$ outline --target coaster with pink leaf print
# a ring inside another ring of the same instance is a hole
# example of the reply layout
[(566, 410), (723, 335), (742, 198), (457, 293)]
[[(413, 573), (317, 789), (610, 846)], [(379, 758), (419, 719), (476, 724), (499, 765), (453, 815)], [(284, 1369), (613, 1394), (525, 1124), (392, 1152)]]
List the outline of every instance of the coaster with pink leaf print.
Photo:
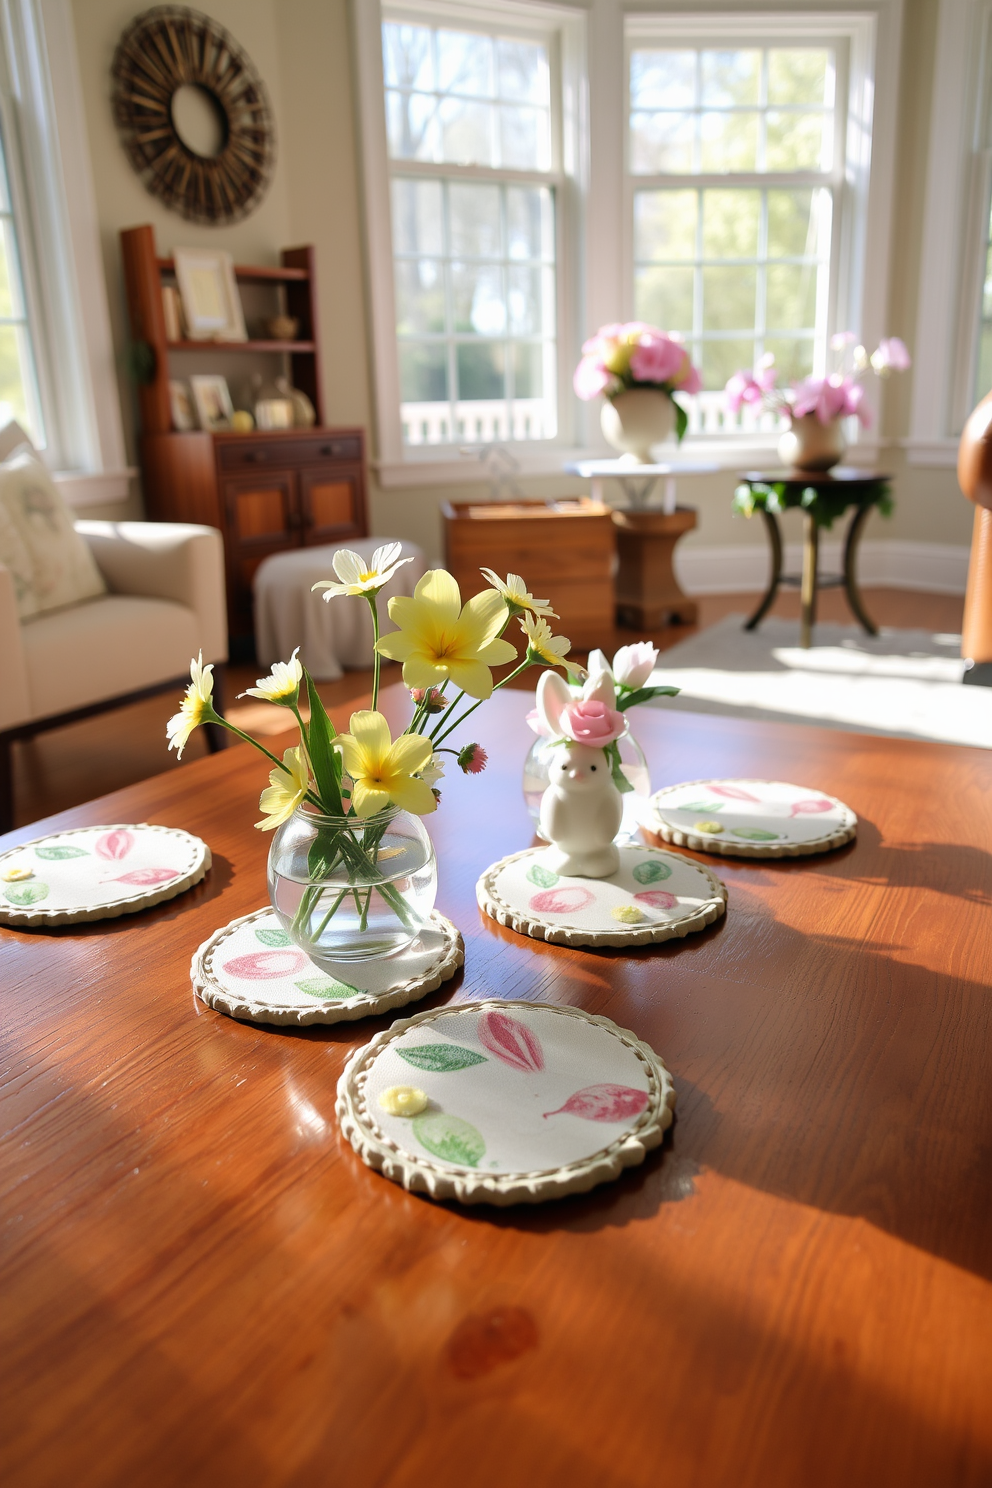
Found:
[[(586, 1191), (643, 1161), (648, 1151), (659, 1145), (674, 1116), (675, 1090), (665, 1064), (649, 1046), (608, 1019), (571, 1007), (494, 999), (434, 1009), (397, 1022), (352, 1054), (338, 1082), (336, 1112), (344, 1135), (367, 1165), (410, 1191), (468, 1203), (533, 1203)], [(406, 1090), (410, 1115), (394, 1114), (396, 1089)]]
[(347, 1021), (382, 1014), (423, 998), (453, 976), (464, 961), (464, 941), (453, 923), (435, 909), (428, 923), (414, 941), (393, 957), (337, 965), (338, 976), (320, 968), (293, 942), (272, 909), (267, 906), (235, 920), (212, 934), (194, 953), (190, 974), (196, 995), (208, 1006), (235, 1019), (278, 1025), (301, 1025)]
[(726, 912), (727, 889), (711, 870), (681, 855), (631, 843), (619, 844), (620, 870), (604, 879), (557, 875), (547, 864), (547, 847), (531, 848), (498, 861), (478, 880), (476, 890), (479, 907), (501, 924), (534, 939), (573, 946), (635, 947), (678, 938), (703, 929)]
[(746, 779), (694, 781), (664, 788), (653, 795), (643, 826), (668, 841), (700, 852), (757, 857), (799, 856), (824, 852), (845, 844), (857, 835), (857, 816), (847, 805), (825, 793), (786, 783)]
[(173, 898), (201, 880), (211, 866), (211, 850), (202, 840), (182, 830), (158, 825), (127, 824), (78, 828), (41, 837), (0, 854), (0, 922), (19, 928), (45, 927), (110, 918), (140, 910)]

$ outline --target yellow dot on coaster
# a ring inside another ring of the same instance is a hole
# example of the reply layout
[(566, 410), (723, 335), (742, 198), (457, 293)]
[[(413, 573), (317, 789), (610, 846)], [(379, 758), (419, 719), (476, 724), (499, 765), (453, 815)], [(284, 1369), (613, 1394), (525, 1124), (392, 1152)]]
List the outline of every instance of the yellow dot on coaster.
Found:
[(407, 1117), (415, 1116), (424, 1110), (428, 1104), (428, 1095), (418, 1088), (406, 1086), (395, 1086), (385, 1090), (380, 1094), (378, 1102), (381, 1108), (391, 1115)]
[(624, 924), (634, 924), (640, 922), (644, 917), (643, 913), (636, 905), (619, 905), (612, 908), (611, 913), (612, 917)]
[(715, 835), (721, 833), (724, 829), (721, 823), (714, 821), (707, 820), (695, 822), (695, 830), (703, 834)]
[(31, 879), (34, 875), (32, 870), (28, 868), (18, 867), (14, 867), (4, 870), (0, 876), (5, 882), (17, 882)]

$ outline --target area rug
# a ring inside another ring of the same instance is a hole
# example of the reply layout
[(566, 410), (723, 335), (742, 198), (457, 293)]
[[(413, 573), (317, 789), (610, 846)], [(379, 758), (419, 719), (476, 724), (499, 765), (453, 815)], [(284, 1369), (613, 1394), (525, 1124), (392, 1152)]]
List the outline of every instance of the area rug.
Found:
[(734, 615), (662, 653), (651, 683), (679, 686), (679, 697), (659, 700), (650, 706), (768, 720), (801, 723), (851, 731), (992, 748), (992, 688), (962, 685), (964, 666), (959, 654), (960, 636), (916, 630), (884, 629), (874, 638), (854, 626), (817, 624), (811, 649), (799, 648), (799, 622), (771, 617), (753, 633), (743, 630), (745, 616)]

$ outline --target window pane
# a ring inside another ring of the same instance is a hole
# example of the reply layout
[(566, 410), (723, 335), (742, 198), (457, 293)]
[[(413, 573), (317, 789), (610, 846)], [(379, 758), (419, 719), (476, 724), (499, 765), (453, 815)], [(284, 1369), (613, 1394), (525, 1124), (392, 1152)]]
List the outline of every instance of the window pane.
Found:
[(705, 391), (722, 391), (727, 381), (734, 372), (742, 368), (752, 368), (754, 361), (754, 340), (740, 338), (703, 342), (693, 358), (700, 370)]
[(492, 38), (483, 35), (439, 30), (437, 36), (438, 91), (491, 99), (495, 94), (493, 71), (493, 55)]
[(817, 218), (813, 211), (814, 197), (820, 195), (810, 190), (798, 189), (794, 190), (769, 190), (767, 194), (768, 212), (768, 257), (798, 257), (817, 256)]
[(505, 396), (505, 363), (504, 348), (501, 343), (463, 343), (456, 347), (458, 394), (459, 400), (483, 400), (500, 399)]
[(390, 154), (393, 158), (432, 160), (437, 152), (437, 124), (435, 99), (429, 95), (387, 92), (386, 97), (387, 134)]
[(632, 51), (630, 70), (630, 100), (632, 108), (691, 108), (695, 101), (696, 55), (695, 51), (641, 50)]
[(516, 40), (498, 39), (496, 43), (498, 94), (502, 99), (539, 104), (546, 108), (550, 107), (550, 80), (547, 56), (544, 46)]
[(635, 260), (639, 262), (683, 260), (694, 261), (696, 254), (696, 238), (699, 194), (695, 191), (641, 191), (634, 196)]
[(396, 252), (404, 254), (439, 255), (443, 252), (441, 185), (436, 181), (420, 181), (393, 179), (392, 187), (393, 236)]
[(429, 90), (434, 86), (429, 27), (386, 23), (383, 26), (383, 58), (385, 83), (387, 87)]
[(549, 298), (542, 290), (543, 269), (514, 266), (508, 270), (508, 294), (509, 328), (513, 335), (547, 334), (553, 332), (553, 326), (544, 324), (543, 319), (546, 309), (550, 309)]
[(771, 49), (768, 54), (768, 100), (770, 104), (827, 104), (832, 101), (827, 95), (828, 69), (832, 69), (832, 54), (826, 50), (790, 49)]
[(519, 106), (504, 106), (498, 109), (500, 165), (521, 169), (536, 169), (545, 170), (550, 167), (550, 123), (548, 111)]
[(760, 220), (761, 193), (756, 190), (708, 190), (703, 193), (703, 256), (708, 259), (753, 258), (757, 257)]
[(465, 257), (496, 259), (501, 258), (500, 189), (497, 185), (456, 183), (449, 185), (450, 241), (452, 254)]
[(553, 220), (551, 194), (546, 188), (508, 187), (506, 191), (507, 226), (507, 248), (510, 259), (542, 259), (553, 262), (554, 253)]
[(636, 113), (631, 116), (630, 133), (631, 171), (636, 174), (687, 173), (693, 169), (693, 154), (695, 134), (694, 116), (669, 113)]
[(975, 392), (976, 397), (981, 398), (992, 389), (992, 324), (986, 323), (982, 325), (980, 334), (978, 368)]
[(472, 332), (486, 336), (498, 336), (504, 332), (507, 318), (502, 281), (502, 270), (497, 266), (455, 263), (451, 267), (452, 295), (454, 330), (461, 332)]
[(817, 273), (815, 266), (803, 266), (772, 264), (767, 269), (766, 311), (765, 320), (767, 327), (775, 329), (812, 329), (815, 324)]
[(774, 355), (780, 384), (812, 375), (814, 340), (812, 335), (805, 338), (789, 339), (769, 336), (764, 339), (764, 350)]
[(669, 331), (678, 331), (684, 334), (691, 332), (693, 323), (693, 303), (694, 271), (690, 268), (649, 267), (637, 269), (635, 277), (635, 314), (637, 318)]
[(701, 117), (701, 168), (703, 172), (755, 171), (757, 166), (758, 114), (752, 112), (704, 113)]
[(33, 368), (30, 343), (25, 325), (0, 325), (0, 428), (15, 418), (32, 436), (38, 432), (34, 412), (34, 399), (27, 395), (33, 383)]
[(440, 158), (448, 162), (467, 165), (493, 165), (493, 108), (491, 104), (446, 97), (439, 105)]
[(702, 104), (721, 108), (758, 103), (760, 95), (761, 51), (739, 51), (701, 52)]
[(702, 271), (702, 325), (704, 330), (745, 330), (754, 326), (755, 316), (757, 272), (754, 268), (730, 267), (704, 267)]
[(424, 260), (414, 261), (400, 260), (395, 265), (397, 327), (401, 335), (429, 332), (442, 332), (445, 328), (445, 307), (443, 266), (438, 260)]
[(399, 348), (401, 399), (405, 402), (431, 402), (446, 401), (448, 396), (447, 352), (444, 344), (401, 342)]
[(767, 119), (766, 169), (786, 171), (799, 170), (826, 170), (830, 168), (831, 145), (831, 116), (827, 114), (783, 113), (768, 111)]
[(0, 318), (9, 319), (24, 319), (24, 309), (20, 293), (16, 266), (17, 262), (12, 219), (0, 219)]
[(539, 344), (526, 344), (516, 343), (512, 349), (512, 359), (514, 396), (519, 399), (528, 398), (540, 398), (544, 390), (543, 363), (545, 349)]

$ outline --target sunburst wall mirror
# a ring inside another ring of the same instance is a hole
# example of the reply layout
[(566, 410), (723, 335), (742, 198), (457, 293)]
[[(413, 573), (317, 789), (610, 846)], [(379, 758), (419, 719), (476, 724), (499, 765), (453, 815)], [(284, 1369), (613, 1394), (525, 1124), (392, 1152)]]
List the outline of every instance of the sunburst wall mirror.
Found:
[(160, 6), (138, 15), (121, 36), (112, 64), (114, 117), (130, 160), (148, 190), (189, 221), (220, 226), (243, 219), (259, 205), (269, 185), (275, 158), (275, 134), (265, 86), (249, 57), (227, 31), (208, 16), (186, 7)]

